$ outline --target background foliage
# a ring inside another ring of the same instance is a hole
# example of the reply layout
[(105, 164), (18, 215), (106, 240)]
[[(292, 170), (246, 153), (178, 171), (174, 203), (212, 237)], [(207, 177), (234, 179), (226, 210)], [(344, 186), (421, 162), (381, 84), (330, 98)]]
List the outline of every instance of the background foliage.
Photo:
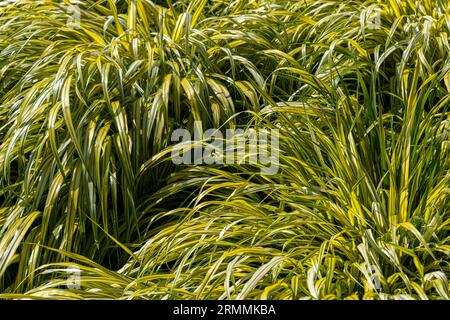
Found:
[[(172, 1), (126, 0), (81, 1), (79, 25), (71, 19), (70, 1), (20, 0), (14, 3), (0, 0), (0, 294), (1, 298), (131, 299), (449, 299), (450, 247), (450, 54), (450, 3), (446, 0), (357, 0), (353, 1), (323, 0), (216, 0)], [(194, 121), (202, 121), (204, 127), (251, 127), (280, 130), (280, 172), (274, 176), (262, 175), (257, 165), (174, 166), (169, 159), (171, 131), (177, 128), (192, 128)], [(81, 269), (80, 288), (68, 287), (72, 268)], [(379, 14), (379, 25), (371, 26), (374, 15)]]

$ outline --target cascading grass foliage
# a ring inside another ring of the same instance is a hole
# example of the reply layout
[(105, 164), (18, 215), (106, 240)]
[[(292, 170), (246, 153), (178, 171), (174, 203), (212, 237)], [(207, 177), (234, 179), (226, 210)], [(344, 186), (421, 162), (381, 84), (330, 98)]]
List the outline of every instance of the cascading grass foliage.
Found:
[[(449, 299), (450, 247), (450, 4), (449, 0), (297, 0), (164, 0), (84, 0), (75, 5), (67, 0), (0, 1), (0, 298), (128, 299)], [(176, 166), (170, 161), (171, 133), (176, 128), (192, 128), (195, 121), (201, 121), (205, 128), (250, 127), (280, 130), (280, 169), (277, 175), (263, 175), (258, 165), (241, 164)], [(75, 267), (81, 271), (76, 287), (71, 276)]]

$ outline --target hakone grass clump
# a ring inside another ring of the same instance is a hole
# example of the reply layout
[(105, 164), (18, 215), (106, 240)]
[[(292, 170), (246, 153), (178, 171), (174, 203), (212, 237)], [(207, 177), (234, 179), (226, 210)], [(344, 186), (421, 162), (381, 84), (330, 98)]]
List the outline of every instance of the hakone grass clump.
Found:
[[(397, 1), (358, 0), (345, 2), (337, 0), (193, 0), (115, 0), (71, 2), (51, 0), (0, 1), (0, 299), (449, 299), (450, 243), (450, 2), (446, 0)], [(265, 176), (258, 164), (175, 165), (171, 160), (171, 133), (178, 128), (192, 129), (197, 121), (207, 128), (252, 128), (279, 131), (279, 173)], [(73, 286), (73, 270), (79, 270), (80, 277)]]

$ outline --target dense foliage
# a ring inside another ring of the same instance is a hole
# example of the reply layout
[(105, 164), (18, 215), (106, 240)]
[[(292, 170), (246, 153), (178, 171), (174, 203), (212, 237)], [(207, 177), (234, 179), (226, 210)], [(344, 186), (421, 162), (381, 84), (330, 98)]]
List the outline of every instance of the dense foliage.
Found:
[[(74, 6), (67, 0), (0, 1), (0, 298), (131, 299), (449, 299), (450, 245), (450, 6), (449, 0), (298, 0), (172, 0), (85, 0)], [(280, 132), (280, 169), (277, 175), (262, 175), (259, 166), (246, 164), (175, 166), (170, 160), (170, 133), (177, 128), (192, 128), (194, 121), (201, 121), (206, 128), (231, 127), (277, 128)], [(81, 269), (79, 287), (69, 285), (74, 268)], [(74, 21), (74, 9), (79, 10), (79, 21)]]

